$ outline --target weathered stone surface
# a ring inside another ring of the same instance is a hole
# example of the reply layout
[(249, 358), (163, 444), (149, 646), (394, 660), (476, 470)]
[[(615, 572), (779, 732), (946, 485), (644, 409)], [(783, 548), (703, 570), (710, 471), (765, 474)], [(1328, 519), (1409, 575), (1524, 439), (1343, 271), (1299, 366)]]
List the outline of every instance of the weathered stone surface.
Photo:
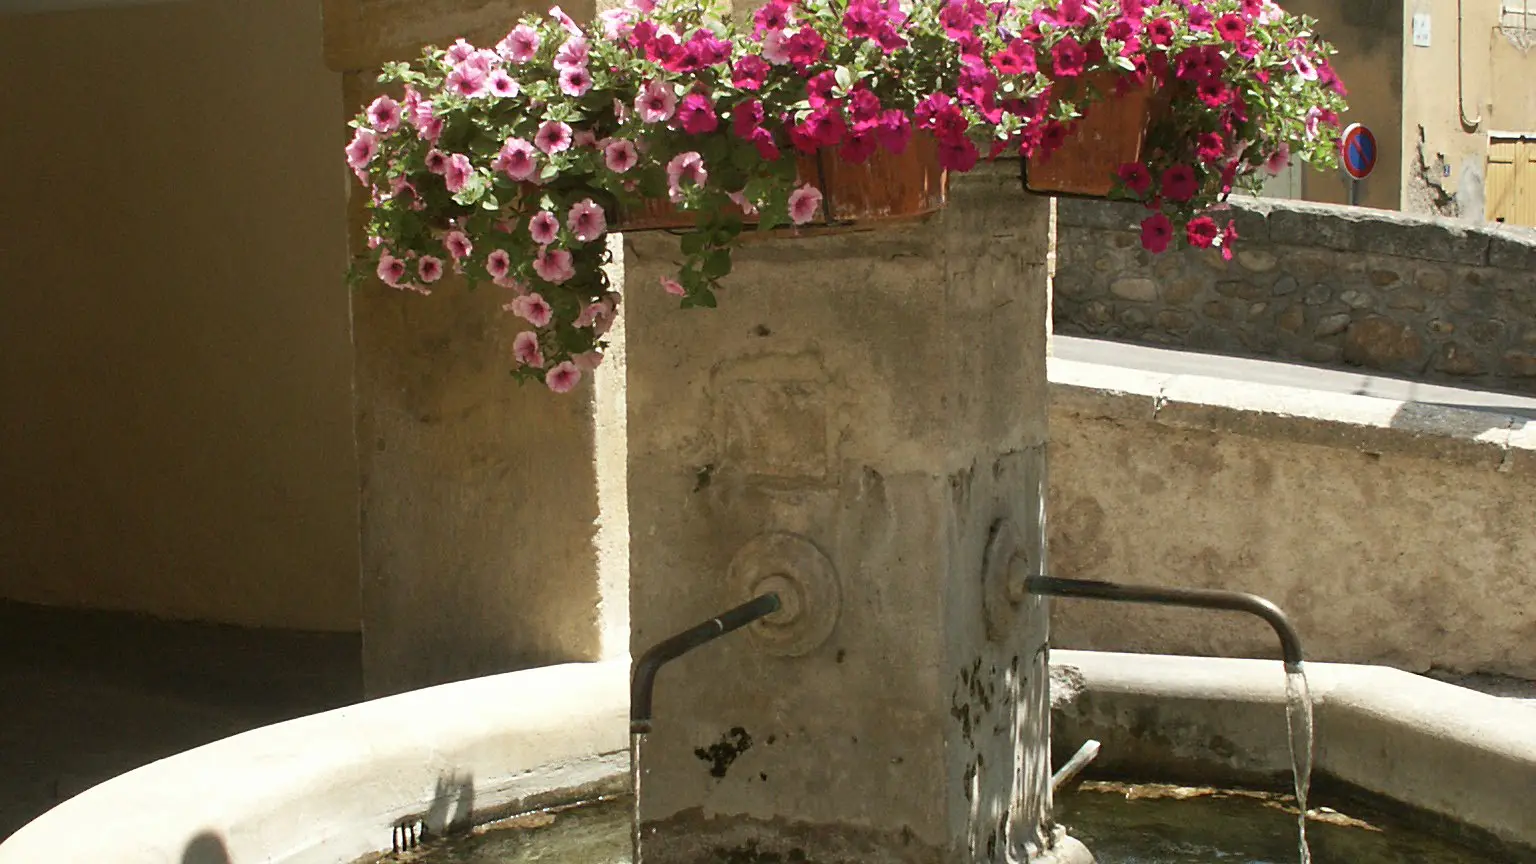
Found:
[(1158, 287), (1156, 282), (1147, 278), (1121, 278), (1112, 283), (1110, 289), (1115, 296), (1138, 302), (1152, 302), (1158, 300)]
[(1465, 350), (1457, 343), (1453, 341), (1443, 344), (1435, 361), (1435, 368), (1448, 374), (1460, 376), (1469, 376), (1481, 374), (1486, 371), (1475, 352)]
[(1158, 326), (1164, 330), (1177, 332), (1186, 331), (1194, 326), (1195, 320), (1193, 315), (1188, 311), (1176, 309), (1169, 309), (1158, 313), (1156, 320)]
[(1502, 359), (1505, 370), (1510, 374), (1524, 378), (1536, 377), (1536, 354), (1528, 351), (1513, 350), (1504, 354)]
[(1383, 316), (1372, 315), (1350, 324), (1345, 333), (1342, 356), (1347, 363), (1392, 371), (1421, 371), (1423, 364), (1423, 340), (1412, 328)]
[[(1063, 256), (1093, 286), (1090, 292), (1073, 283), (1059, 293), (1058, 316), (1067, 331), (1126, 337), (1158, 344), (1333, 363), (1343, 354), (1341, 335), (1351, 322), (1381, 317), (1413, 331), (1419, 340), (1387, 339), (1374, 322), (1358, 332), (1350, 356), (1390, 365), (1395, 372), (1457, 382), (1478, 374), (1480, 385), (1536, 392), (1532, 379), (1506, 374), (1505, 352), (1536, 348), (1536, 336), (1527, 344), (1521, 329), (1487, 323), (1536, 321), (1536, 266), (1526, 266), (1536, 247), (1536, 231), (1447, 222), (1359, 208), (1340, 208), (1296, 202), (1235, 200), (1229, 213), (1242, 233), (1233, 261), (1224, 261), (1218, 251), (1180, 248), (1152, 258), (1126, 241), (1136, 235), (1118, 221), (1137, 214), (1099, 202), (1073, 202), (1077, 222), (1117, 226), (1103, 229), (1068, 226), (1059, 241), (1077, 253)], [(1083, 298), (1115, 298), (1116, 309), (1085, 306)], [(1147, 322), (1121, 315), (1128, 303), (1145, 311)], [(1448, 356), (1443, 339), (1454, 332), (1459, 340)], [(1158, 297), (1151, 298), (1140, 278), (1157, 283)], [(1383, 339), (1398, 346), (1378, 357)], [(1182, 315), (1162, 316), (1168, 310), (1188, 311), (1191, 321)]]
[(1146, 312), (1140, 308), (1131, 307), (1124, 310), (1120, 313), (1119, 319), (1120, 323), (1126, 327), (1134, 330), (1138, 330), (1145, 327), (1149, 320)]
[(1315, 337), (1327, 337), (1336, 335), (1343, 332), (1350, 324), (1351, 316), (1347, 313), (1339, 313), (1321, 317), (1314, 328), (1313, 333)]
[(1243, 269), (1255, 272), (1266, 272), (1274, 269), (1277, 264), (1277, 258), (1273, 253), (1260, 250), (1245, 249), (1237, 253), (1237, 260)]
[(1084, 305), (1083, 310), (1082, 320), (1092, 328), (1101, 327), (1109, 322), (1113, 316), (1113, 311), (1110, 306), (1100, 301), (1094, 300)]
[(1292, 305), (1279, 315), (1277, 324), (1281, 329), (1293, 334), (1300, 332), (1305, 323), (1305, 312), (1302, 306)]

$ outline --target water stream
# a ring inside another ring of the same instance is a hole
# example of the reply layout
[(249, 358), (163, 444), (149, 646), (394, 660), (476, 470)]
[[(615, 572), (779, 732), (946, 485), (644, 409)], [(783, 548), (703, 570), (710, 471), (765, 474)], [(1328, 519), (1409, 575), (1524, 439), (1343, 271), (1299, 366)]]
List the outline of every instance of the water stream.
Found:
[(1298, 839), (1301, 864), (1311, 864), (1311, 854), (1307, 840), (1307, 801), (1313, 758), (1313, 708), (1303, 665), (1299, 662), (1294, 665), (1286, 664), (1286, 712), (1289, 743), (1298, 813)]
[(631, 732), (630, 747), (630, 766), (632, 805), (633, 809), (631, 823), (631, 864), (642, 864), (641, 842), (641, 748), (645, 738), (645, 732)]

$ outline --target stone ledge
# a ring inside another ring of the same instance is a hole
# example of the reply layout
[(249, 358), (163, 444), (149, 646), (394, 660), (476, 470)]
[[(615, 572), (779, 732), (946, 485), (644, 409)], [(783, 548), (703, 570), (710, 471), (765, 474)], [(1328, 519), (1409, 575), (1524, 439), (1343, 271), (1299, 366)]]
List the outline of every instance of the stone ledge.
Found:
[(1051, 358), (1049, 363), (1052, 409), (1110, 421), (1145, 420), (1172, 428), (1220, 432), (1358, 450), (1366, 454), (1452, 460), (1459, 463), (1508, 473), (1536, 466), (1536, 431), (1521, 418), (1509, 415), (1373, 397), (1187, 375), (1166, 375)]
[[(1472, 827), (1507, 842), (1536, 847), (1536, 822), (1529, 818), (1530, 796), (1536, 785), (1536, 708), (1385, 667), (1326, 663), (1305, 664), (1316, 714), (1316, 771), (1329, 777)], [(1123, 773), (1156, 773), (1173, 764), (1200, 776), (1203, 783), (1251, 782), (1256, 777), (1278, 778), (1288, 773), (1284, 675), (1278, 661), (1055, 650), (1051, 655), (1053, 678), (1070, 677), (1079, 692), (1053, 708), (1054, 752), (1064, 757), (1089, 737), (1104, 743), (1094, 768)]]
[(158, 864), (183, 860), (193, 838), (220, 845), (227, 861), (281, 864), (334, 864), (390, 849), (390, 825), (418, 818), (436, 833), (448, 819), (478, 821), (627, 788), (628, 658), (600, 663), (559, 665), (468, 680), (374, 700), (253, 730), (164, 759), (104, 782), (52, 809), (0, 844), (0, 864), (89, 864)]
[[(1228, 212), (1237, 225), (1243, 244), (1263, 242), (1473, 266), (1487, 266), (1524, 272), (1536, 270), (1536, 231), (1497, 225), (1478, 225), (1451, 219), (1411, 215), (1393, 211), (1286, 200), (1243, 198), (1232, 198)], [(1146, 211), (1136, 204), (1099, 200), (1063, 199), (1057, 207), (1061, 226), (1117, 231), (1137, 231)]]

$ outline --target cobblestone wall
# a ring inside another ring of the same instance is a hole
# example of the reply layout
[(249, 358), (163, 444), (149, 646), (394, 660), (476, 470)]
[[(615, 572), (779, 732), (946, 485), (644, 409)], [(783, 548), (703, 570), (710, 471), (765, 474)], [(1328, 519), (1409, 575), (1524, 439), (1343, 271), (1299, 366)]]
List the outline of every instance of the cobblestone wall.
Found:
[(1247, 200), (1230, 211), (1242, 234), (1236, 257), (1227, 262), (1215, 251), (1186, 249), (1154, 257), (1141, 250), (1137, 225), (1145, 212), (1136, 206), (1109, 202), (1064, 200), (1060, 203), (1054, 308), (1055, 332), (1348, 367), (1362, 367), (1395, 375), (1521, 392), (1536, 392), (1536, 232), (1499, 226), (1486, 228), (1383, 211), (1264, 200)]

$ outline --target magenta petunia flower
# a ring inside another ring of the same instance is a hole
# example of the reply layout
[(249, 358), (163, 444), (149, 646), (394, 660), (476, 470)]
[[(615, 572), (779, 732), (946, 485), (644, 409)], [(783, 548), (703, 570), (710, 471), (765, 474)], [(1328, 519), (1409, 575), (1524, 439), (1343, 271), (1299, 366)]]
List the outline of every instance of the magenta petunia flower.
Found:
[(559, 78), (559, 85), (562, 92), (569, 96), (578, 97), (585, 95), (591, 88), (593, 83), (590, 73), (585, 66), (573, 66), (560, 71)]
[(454, 154), (448, 158), (446, 167), (443, 174), (445, 185), (448, 191), (456, 193), (462, 190), (473, 173), (473, 167), (468, 157), (463, 154)]
[(625, 173), (634, 167), (638, 160), (638, 153), (632, 141), (617, 139), (608, 142), (603, 149), (605, 165), (609, 170), (620, 174)]
[(517, 334), (513, 343), (513, 356), (518, 364), (542, 369), (545, 361), (535, 332), (526, 330)]
[(545, 383), (550, 390), (555, 393), (566, 393), (572, 390), (580, 381), (581, 373), (574, 363), (565, 360), (546, 373)]
[(496, 46), (497, 53), (507, 60), (516, 64), (524, 64), (535, 57), (540, 43), (540, 37), (534, 28), (525, 24), (520, 24), (512, 29)]
[(1315, 81), (1319, 78), (1317, 69), (1310, 58), (1303, 54), (1296, 54), (1291, 61), (1291, 65), (1299, 77), (1306, 81)]
[(810, 27), (802, 27), (787, 39), (784, 46), (790, 63), (803, 72), (822, 59), (826, 49), (825, 41), (816, 30)]
[(1143, 164), (1133, 162), (1124, 164), (1117, 171), (1119, 178), (1125, 187), (1139, 196), (1143, 196), (1150, 188), (1152, 180), (1150, 172)]
[(575, 273), (573, 264), (572, 255), (568, 250), (543, 248), (537, 254), (533, 263), (534, 270), (540, 278), (553, 284), (560, 284), (574, 277)]
[(635, 110), (645, 123), (660, 123), (671, 119), (677, 107), (677, 97), (671, 86), (659, 80), (654, 80), (647, 83), (644, 89), (635, 99)]
[(572, 140), (572, 128), (567, 124), (560, 121), (546, 121), (541, 126), (535, 136), (534, 143), (537, 149), (547, 154), (552, 154), (564, 151), (570, 147)]
[(1071, 36), (1065, 36), (1052, 48), (1052, 65), (1053, 71), (1057, 77), (1075, 77), (1082, 74), (1087, 61), (1087, 54), (1083, 47)]
[(1165, 18), (1156, 18), (1147, 25), (1147, 32), (1154, 45), (1167, 46), (1171, 44), (1176, 34), (1175, 24), (1169, 19)]
[(757, 91), (762, 87), (771, 68), (770, 64), (758, 55), (749, 54), (740, 58), (733, 67), (732, 80), (733, 86), (739, 89), (749, 91)]
[(821, 205), (823, 197), (821, 191), (813, 186), (807, 184), (801, 186), (792, 192), (788, 199), (789, 213), (792, 222), (796, 225), (802, 225), (812, 221)]
[(910, 121), (905, 112), (898, 109), (889, 109), (882, 113), (876, 132), (877, 138), (881, 146), (890, 153), (898, 155), (904, 152), (912, 132)]
[(1143, 248), (1155, 254), (1160, 254), (1168, 248), (1172, 235), (1172, 226), (1168, 217), (1161, 213), (1156, 213), (1141, 222), (1141, 241)]
[(447, 233), (444, 238), (444, 244), (451, 257), (459, 261), (469, 256), (473, 249), (472, 243), (464, 232), (455, 230)]
[(511, 179), (521, 182), (530, 180), (537, 171), (534, 146), (522, 138), (510, 138), (504, 144), (497, 157), (492, 164), (493, 169), (503, 172)]
[(541, 246), (546, 246), (554, 242), (558, 236), (559, 222), (556, 216), (548, 211), (541, 211), (530, 218), (528, 229), (531, 236), (535, 243)]
[(690, 151), (674, 156), (666, 166), (669, 189), (669, 198), (675, 203), (682, 202), (683, 196), (683, 184), (702, 186), (708, 182), (708, 174), (702, 156), (697, 152)]
[(497, 69), (491, 72), (487, 82), (489, 91), (494, 95), (500, 98), (513, 98), (519, 95), (521, 86), (504, 70)]
[(697, 135), (706, 134), (715, 130), (719, 124), (713, 105), (706, 94), (700, 93), (690, 93), (682, 99), (677, 111), (677, 118), (682, 129), (689, 134)]
[(1218, 133), (1212, 132), (1200, 133), (1196, 138), (1197, 155), (1203, 163), (1210, 163), (1220, 161), (1226, 156), (1228, 148), (1226, 143)]
[(1178, 164), (1167, 169), (1162, 176), (1161, 188), (1162, 194), (1172, 201), (1182, 203), (1190, 200), (1198, 192), (1199, 184), (1196, 173), (1190, 165)]
[(750, 140), (753, 132), (761, 126), (765, 116), (764, 108), (761, 102), (755, 99), (748, 99), (738, 104), (731, 111), (732, 131), (738, 137), (745, 140)]
[(1235, 44), (1242, 42), (1247, 36), (1247, 25), (1238, 14), (1228, 13), (1219, 17), (1215, 22), (1215, 29), (1218, 35), (1227, 42)]
[(384, 95), (378, 97), (368, 106), (367, 113), (371, 124), (376, 131), (386, 134), (394, 130), (399, 126), (402, 116), (400, 104), (388, 96)]
[(1203, 32), (1209, 32), (1212, 28), (1214, 17), (1213, 13), (1203, 5), (1194, 4), (1189, 7), (1186, 19), (1191, 29)]
[(1215, 222), (1208, 216), (1201, 215), (1190, 220), (1186, 226), (1186, 238), (1190, 245), (1200, 248), (1210, 248), (1216, 241), (1219, 235), (1219, 231)]
[(603, 208), (589, 198), (581, 201), (571, 207), (567, 217), (567, 226), (580, 242), (591, 242), (601, 237), (606, 232), (606, 220)]
[(418, 276), (423, 283), (430, 284), (439, 280), (443, 274), (443, 263), (441, 259), (431, 256), (423, 256), (418, 263)]

